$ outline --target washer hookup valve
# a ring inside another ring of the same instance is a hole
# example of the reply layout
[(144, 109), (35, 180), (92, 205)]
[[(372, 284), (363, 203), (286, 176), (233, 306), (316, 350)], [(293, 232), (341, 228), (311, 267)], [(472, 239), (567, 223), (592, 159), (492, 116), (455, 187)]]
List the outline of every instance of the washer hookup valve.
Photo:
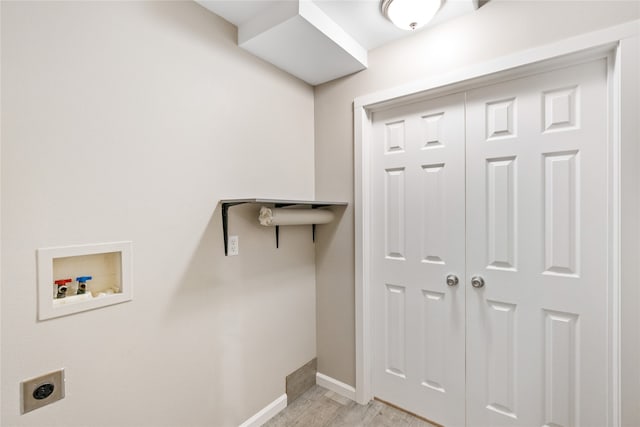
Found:
[(92, 276), (81, 276), (76, 278), (77, 283), (78, 281), (78, 286), (77, 293), (78, 295), (87, 293), (86, 292), (86, 283), (88, 280), (92, 280)]
[(64, 298), (68, 289), (67, 283), (73, 282), (72, 281), (71, 277), (67, 279), (62, 279), (54, 281), (55, 285), (57, 285), (57, 292), (56, 297), (57, 299), (62, 298)]

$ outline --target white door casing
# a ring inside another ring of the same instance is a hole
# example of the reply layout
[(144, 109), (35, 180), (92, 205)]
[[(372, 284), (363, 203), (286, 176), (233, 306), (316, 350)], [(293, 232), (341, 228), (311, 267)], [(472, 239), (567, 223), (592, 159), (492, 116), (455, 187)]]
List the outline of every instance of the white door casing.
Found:
[[(464, 94), (456, 94), (376, 113), (373, 124), (375, 139), (374, 167), (377, 172), (374, 176), (375, 193), (373, 222), (374, 274), (374, 296), (376, 307), (375, 328), (378, 332), (375, 347), (375, 366), (374, 385), (377, 397), (446, 425), (464, 425), (464, 334), (465, 312), (464, 273), (465, 263), (464, 190)], [(460, 284), (448, 285), (445, 278), (450, 275), (458, 275)]]
[[(636, 41), (638, 34), (638, 20), (629, 23), (586, 34), (449, 73), (358, 98), (354, 101), (355, 157), (356, 265), (356, 401), (366, 404), (373, 396), (373, 325), (371, 276), (374, 263), (370, 250), (372, 238), (372, 184), (369, 178), (372, 173), (372, 122), (373, 112), (399, 105), (413, 99), (465, 90), (477, 83), (484, 84), (488, 80), (498, 81), (497, 76), (506, 79), (532, 72), (591, 59), (609, 57), (609, 91), (608, 132), (613, 142), (607, 161), (607, 187), (611, 204), (607, 227), (611, 232), (607, 247), (611, 249), (608, 266), (609, 287), (607, 291), (609, 320), (606, 326), (608, 337), (607, 346), (608, 412), (607, 425), (620, 426), (620, 396), (619, 291), (634, 296), (633, 283), (619, 282), (621, 276), (635, 277), (632, 273), (638, 265), (623, 261), (622, 271), (618, 272), (619, 261), (618, 242), (629, 247), (637, 247), (634, 235), (625, 234), (623, 230), (635, 230), (640, 221), (629, 210), (640, 213), (630, 201), (626, 205), (624, 228), (620, 234), (620, 185), (625, 192), (622, 200), (636, 200), (639, 196), (635, 194), (636, 185), (628, 180), (635, 174), (628, 172), (620, 178), (619, 161), (620, 147), (628, 153), (635, 153), (634, 145), (638, 135), (637, 122), (626, 120), (620, 124), (618, 120), (636, 116), (630, 108), (637, 103), (637, 96), (620, 96), (625, 87), (637, 87), (637, 75), (629, 72), (640, 56), (632, 47), (639, 43), (618, 42), (623, 39)], [(638, 390), (633, 380), (626, 381), (627, 400), (632, 406)], [(637, 360), (635, 342), (622, 351), (623, 358)], [(630, 327), (623, 331), (623, 337), (632, 338), (638, 326), (626, 324)], [(622, 307), (640, 309), (637, 301), (626, 300)], [(640, 163), (639, 159), (626, 157), (623, 164)], [(634, 258), (625, 255), (624, 261)], [(627, 417), (635, 411), (627, 411)], [(622, 105), (616, 104), (622, 98)]]

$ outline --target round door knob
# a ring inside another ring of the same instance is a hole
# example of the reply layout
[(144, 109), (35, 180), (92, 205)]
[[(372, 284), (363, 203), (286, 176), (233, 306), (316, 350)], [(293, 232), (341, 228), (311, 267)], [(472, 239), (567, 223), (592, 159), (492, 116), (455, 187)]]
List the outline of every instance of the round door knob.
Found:
[(474, 288), (480, 288), (484, 287), (485, 283), (484, 279), (480, 276), (473, 276), (471, 280), (471, 283)]
[(459, 282), (458, 276), (451, 274), (446, 277), (446, 282), (448, 286), (456, 286)]

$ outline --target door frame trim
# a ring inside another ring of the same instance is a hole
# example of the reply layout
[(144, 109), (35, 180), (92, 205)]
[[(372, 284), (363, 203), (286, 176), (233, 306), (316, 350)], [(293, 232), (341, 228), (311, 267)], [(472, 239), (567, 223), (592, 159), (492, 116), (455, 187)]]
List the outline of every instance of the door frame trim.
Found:
[[(631, 162), (629, 166), (640, 166), (640, 154), (635, 145), (640, 137), (639, 125), (633, 119), (633, 110), (638, 111), (638, 83), (633, 77), (638, 70), (640, 19), (553, 43), (400, 86), (359, 97), (354, 100), (354, 139), (355, 271), (356, 401), (364, 405), (373, 398), (372, 376), (373, 351), (372, 296), (370, 281), (372, 271), (371, 252), (372, 232), (371, 161), (372, 151), (368, 143), (372, 136), (372, 113), (404, 104), (487, 85), (509, 78), (515, 78), (593, 59), (606, 57), (609, 63), (608, 82), (611, 149), (609, 190), (611, 207), (609, 258), (610, 330), (612, 334), (609, 344), (610, 365), (609, 380), (609, 426), (620, 426), (623, 399), (621, 395), (621, 366), (634, 371), (622, 388), (633, 396), (640, 396), (640, 369), (621, 359), (621, 330), (625, 329), (621, 320), (638, 322), (638, 315), (628, 314), (621, 317), (621, 303), (626, 313), (638, 313), (640, 309), (640, 293), (633, 287), (640, 271), (640, 260), (630, 254), (621, 254), (621, 248), (638, 252), (638, 231), (640, 227), (640, 194), (637, 173), (630, 171), (631, 167), (621, 174), (621, 165)], [(627, 359), (640, 357), (640, 341), (637, 322), (627, 325), (624, 338), (633, 342), (626, 346)], [(621, 151), (633, 154), (632, 158), (620, 155)], [(631, 397), (628, 405), (633, 406), (635, 398)], [(626, 296), (621, 302), (620, 291)]]

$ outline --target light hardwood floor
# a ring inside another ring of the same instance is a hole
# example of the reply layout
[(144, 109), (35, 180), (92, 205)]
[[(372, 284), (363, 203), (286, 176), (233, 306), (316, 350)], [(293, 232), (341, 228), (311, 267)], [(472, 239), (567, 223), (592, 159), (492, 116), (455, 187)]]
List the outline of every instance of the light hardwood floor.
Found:
[(367, 405), (360, 405), (352, 401), (322, 387), (315, 385), (303, 394), (275, 417), (263, 426), (268, 427), (362, 427), (366, 426), (379, 427), (434, 427), (434, 425), (380, 402), (374, 400)]

